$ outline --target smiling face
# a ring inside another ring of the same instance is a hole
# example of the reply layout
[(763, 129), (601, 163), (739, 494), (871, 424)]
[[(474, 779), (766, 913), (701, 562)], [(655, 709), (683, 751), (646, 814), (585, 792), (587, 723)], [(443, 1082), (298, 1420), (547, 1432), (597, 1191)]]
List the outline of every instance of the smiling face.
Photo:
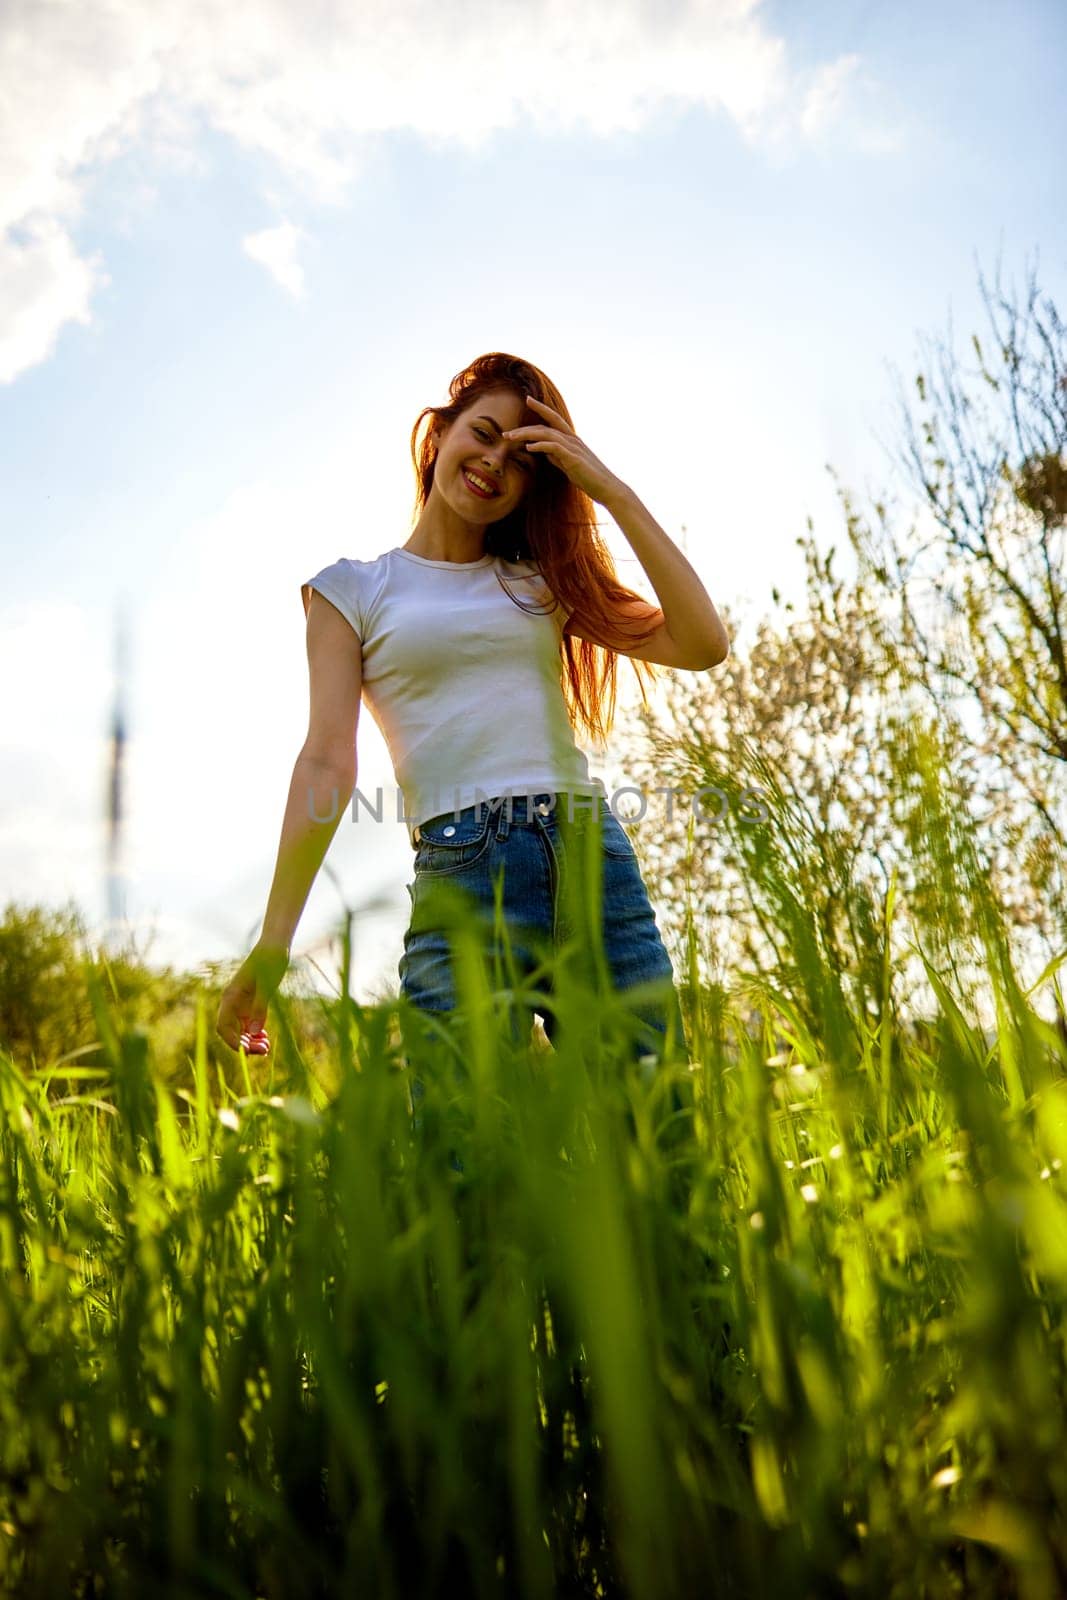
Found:
[(466, 522), (484, 525), (498, 521), (515, 509), (526, 494), (536, 470), (536, 453), (526, 453), (525, 443), (505, 440), (502, 432), (537, 420), (519, 395), (503, 390), (485, 394), (470, 404), (443, 432), (437, 431), (438, 448), (432, 488)]

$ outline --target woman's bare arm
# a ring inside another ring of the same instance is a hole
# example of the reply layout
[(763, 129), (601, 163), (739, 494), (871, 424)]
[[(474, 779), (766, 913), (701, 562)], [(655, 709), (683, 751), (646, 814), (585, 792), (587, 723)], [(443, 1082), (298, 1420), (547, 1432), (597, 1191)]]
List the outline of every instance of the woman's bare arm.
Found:
[(362, 684), (362, 646), (351, 625), (329, 601), (312, 590), (307, 617), (307, 648), (310, 688), (309, 730), (293, 767), (274, 874), (259, 939), (223, 995), (216, 1026), (219, 1036), (235, 1050), (242, 1034), (253, 1035), (261, 1030), (269, 1001), (287, 967), (292, 940), (313, 883), (354, 790), (357, 772), (356, 739)]
[(343, 615), (321, 595), (312, 590), (307, 617), (307, 647), (310, 691), (309, 730), (294, 765), (274, 875), (259, 942), (288, 950), (313, 883), (353, 791), (356, 778), (356, 737), (362, 685), (362, 655), (360, 641)]

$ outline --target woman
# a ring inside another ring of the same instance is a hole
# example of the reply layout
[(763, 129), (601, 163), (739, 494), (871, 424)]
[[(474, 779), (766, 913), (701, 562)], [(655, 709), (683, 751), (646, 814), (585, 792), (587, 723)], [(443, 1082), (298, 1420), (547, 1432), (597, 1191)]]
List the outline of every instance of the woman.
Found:
[[(451, 1012), (458, 1006), (453, 937), (457, 913), (491, 938), (498, 892), (507, 936), (491, 953), (544, 1001), (544, 1028), (551, 1040), (557, 1024), (544, 976), (547, 958), (565, 947), (588, 957), (591, 926), (580, 926), (585, 868), (600, 882), (603, 972), (618, 995), (634, 991), (635, 1045), (639, 1052), (684, 1038), (673, 975), (631, 844), (574, 740), (577, 725), (601, 741), (613, 725), (617, 654), (631, 657), (642, 689), (655, 664), (703, 672), (725, 659), (727, 632), (695, 570), (634, 494), (578, 437), (561, 394), (540, 369), (514, 356), (495, 352), (478, 358), (452, 380), (448, 405), (423, 408), (410, 437), (417, 482), (415, 526), (406, 544), (370, 561), (340, 560), (303, 584), (310, 682), (310, 729), (293, 771), (278, 857), (260, 939), (222, 996), (216, 1031), (229, 1046), (264, 1055), (270, 1047), (263, 1025), (314, 877), (355, 787), (357, 716), (364, 693), (392, 756), (415, 852), (411, 919), (400, 964), (401, 992), (423, 1012)], [(606, 508), (627, 538), (660, 600), (658, 608), (620, 584), (596, 524), (594, 502)]]

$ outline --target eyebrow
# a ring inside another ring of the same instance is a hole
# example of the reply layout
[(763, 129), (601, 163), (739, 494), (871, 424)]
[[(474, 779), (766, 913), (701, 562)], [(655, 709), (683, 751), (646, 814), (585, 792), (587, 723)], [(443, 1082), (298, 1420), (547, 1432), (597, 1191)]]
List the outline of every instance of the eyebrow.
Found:
[[(504, 431), (495, 419), (485, 414), (481, 414), (475, 420), (486, 421), (502, 437)], [(535, 465), (530, 456), (523, 454), (520, 446), (515, 452), (515, 458), (531, 466)]]

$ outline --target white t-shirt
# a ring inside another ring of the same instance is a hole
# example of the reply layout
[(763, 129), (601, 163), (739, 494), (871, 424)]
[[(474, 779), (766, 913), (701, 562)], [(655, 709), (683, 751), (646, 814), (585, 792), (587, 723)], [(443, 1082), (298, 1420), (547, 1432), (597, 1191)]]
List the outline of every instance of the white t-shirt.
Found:
[[(396, 547), (369, 561), (340, 558), (301, 586), (305, 615), (315, 588), (344, 615), (362, 643), (363, 695), (389, 749), (410, 833), (420, 822), (494, 796), (555, 792), (607, 796), (602, 780), (590, 776), (587, 759), (575, 742), (561, 686), (560, 642), (567, 612), (540, 608), (554, 599), (535, 563), (487, 555), (467, 564), (432, 560)], [(523, 604), (510, 599), (501, 579)]]

